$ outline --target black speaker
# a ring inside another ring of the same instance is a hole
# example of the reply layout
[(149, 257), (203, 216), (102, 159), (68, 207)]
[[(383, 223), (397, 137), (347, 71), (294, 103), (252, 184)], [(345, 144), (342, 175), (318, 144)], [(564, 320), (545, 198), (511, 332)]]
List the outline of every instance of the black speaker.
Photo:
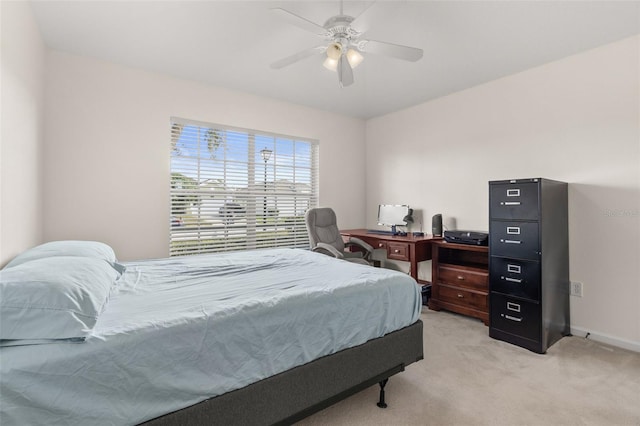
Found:
[(434, 236), (441, 237), (443, 233), (442, 216), (441, 214), (437, 214), (432, 217), (432, 235)]

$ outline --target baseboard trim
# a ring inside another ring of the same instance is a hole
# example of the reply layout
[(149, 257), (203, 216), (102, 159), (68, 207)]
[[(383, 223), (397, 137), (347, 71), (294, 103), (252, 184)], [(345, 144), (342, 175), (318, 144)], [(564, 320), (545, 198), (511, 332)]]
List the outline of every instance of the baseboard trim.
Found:
[(586, 337), (588, 334), (588, 338), (598, 342), (607, 344), (636, 352), (640, 352), (640, 342), (635, 342), (619, 338), (596, 332), (587, 330), (579, 327), (575, 327), (571, 326), (571, 334), (575, 336)]

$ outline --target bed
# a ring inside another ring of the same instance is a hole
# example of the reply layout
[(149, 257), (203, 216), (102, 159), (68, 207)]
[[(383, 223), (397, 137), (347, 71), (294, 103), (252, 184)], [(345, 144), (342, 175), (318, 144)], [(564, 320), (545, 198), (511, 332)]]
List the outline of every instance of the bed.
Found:
[[(368, 386), (381, 382), (380, 406), (384, 406), (384, 384), (388, 378), (423, 357), (420, 289), (410, 276), (394, 271), (354, 264), (305, 250), (276, 249), (118, 263), (110, 247), (93, 242), (52, 242), (19, 255), (2, 270), (0, 365), (0, 424), (94, 424), (290, 424)], [(41, 295), (73, 281), (73, 291), (58, 300), (56, 295)], [(65, 305), (75, 295), (73, 310)], [(35, 290), (23, 296), (30, 284)], [(79, 288), (87, 281), (89, 290)]]

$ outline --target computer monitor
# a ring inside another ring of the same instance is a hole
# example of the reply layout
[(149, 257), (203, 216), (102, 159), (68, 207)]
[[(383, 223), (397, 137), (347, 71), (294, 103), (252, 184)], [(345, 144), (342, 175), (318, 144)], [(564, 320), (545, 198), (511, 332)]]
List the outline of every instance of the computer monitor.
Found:
[(410, 207), (407, 205), (396, 205), (380, 204), (378, 211), (378, 225), (389, 226), (395, 231), (396, 226), (405, 226), (408, 224), (403, 220), (406, 216), (410, 215)]

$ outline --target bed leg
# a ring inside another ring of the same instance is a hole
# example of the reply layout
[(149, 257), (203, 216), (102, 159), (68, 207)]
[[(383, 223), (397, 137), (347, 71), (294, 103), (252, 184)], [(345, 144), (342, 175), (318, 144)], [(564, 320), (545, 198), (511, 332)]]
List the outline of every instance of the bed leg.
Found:
[(388, 378), (379, 382), (380, 390), (379, 397), (379, 401), (377, 404), (378, 407), (383, 408), (387, 408), (387, 405), (385, 401), (385, 393), (384, 389), (388, 381)]

